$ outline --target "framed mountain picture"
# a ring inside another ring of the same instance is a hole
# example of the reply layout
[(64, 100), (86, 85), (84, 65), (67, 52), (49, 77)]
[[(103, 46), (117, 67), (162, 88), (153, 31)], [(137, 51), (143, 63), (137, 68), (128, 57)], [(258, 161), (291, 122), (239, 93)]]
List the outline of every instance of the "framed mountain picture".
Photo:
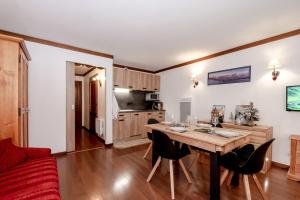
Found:
[(219, 71), (211, 72), (208, 73), (208, 82), (207, 80), (208, 85), (212, 85), (227, 84), (235, 83), (250, 82), (251, 80), (251, 66), (244, 66), (246, 67), (242, 67), (224, 70)]

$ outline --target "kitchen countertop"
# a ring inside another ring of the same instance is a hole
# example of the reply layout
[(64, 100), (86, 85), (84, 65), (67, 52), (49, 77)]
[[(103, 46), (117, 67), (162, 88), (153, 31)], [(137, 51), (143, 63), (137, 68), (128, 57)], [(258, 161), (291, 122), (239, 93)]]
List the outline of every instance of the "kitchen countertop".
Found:
[(128, 109), (124, 110), (120, 110), (120, 113), (124, 113), (137, 112), (155, 112), (166, 111), (164, 110), (155, 110), (151, 109), (145, 110), (139, 110)]

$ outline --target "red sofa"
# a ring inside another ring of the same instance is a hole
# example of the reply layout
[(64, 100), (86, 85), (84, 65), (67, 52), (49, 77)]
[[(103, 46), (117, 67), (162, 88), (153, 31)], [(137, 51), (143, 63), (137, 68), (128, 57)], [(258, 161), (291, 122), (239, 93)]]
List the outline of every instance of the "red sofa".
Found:
[[(25, 159), (19, 163), (15, 166), (9, 168), (4, 171), (0, 172), (0, 200), (60, 200), (60, 196), (59, 192), (58, 183), (57, 164), (55, 158), (51, 156), (51, 150), (46, 148), (23, 148), (15, 147), (21, 150), (25, 155)], [(6, 157), (5, 160), (9, 160)], [(3, 161), (3, 155), (2, 158)]]

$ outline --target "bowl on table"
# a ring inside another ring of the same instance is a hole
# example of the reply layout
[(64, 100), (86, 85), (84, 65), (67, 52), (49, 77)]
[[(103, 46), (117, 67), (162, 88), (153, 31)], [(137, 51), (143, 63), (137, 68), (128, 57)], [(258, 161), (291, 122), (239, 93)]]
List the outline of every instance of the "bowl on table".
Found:
[(177, 126), (175, 127), (170, 127), (170, 130), (177, 132), (182, 133), (188, 130), (186, 129), (188, 128), (182, 127)]

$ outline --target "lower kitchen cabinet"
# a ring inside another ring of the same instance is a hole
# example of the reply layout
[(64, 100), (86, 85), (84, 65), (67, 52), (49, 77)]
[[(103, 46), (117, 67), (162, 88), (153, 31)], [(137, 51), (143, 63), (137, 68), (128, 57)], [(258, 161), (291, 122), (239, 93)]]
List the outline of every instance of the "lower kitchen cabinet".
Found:
[(124, 139), (137, 136), (143, 137), (147, 137), (147, 132), (145, 126), (150, 118), (153, 118), (159, 121), (159, 122), (164, 121), (165, 116), (165, 112), (163, 111), (154, 111), (150, 112), (139, 112), (123, 113), (119, 113), (118, 118), (117, 120), (113, 120), (113, 139), (116, 140), (120, 139)]
[(114, 140), (118, 139), (122, 139), (130, 137), (130, 131), (131, 125), (130, 114), (128, 113), (120, 113), (117, 120), (113, 120), (113, 138)]

